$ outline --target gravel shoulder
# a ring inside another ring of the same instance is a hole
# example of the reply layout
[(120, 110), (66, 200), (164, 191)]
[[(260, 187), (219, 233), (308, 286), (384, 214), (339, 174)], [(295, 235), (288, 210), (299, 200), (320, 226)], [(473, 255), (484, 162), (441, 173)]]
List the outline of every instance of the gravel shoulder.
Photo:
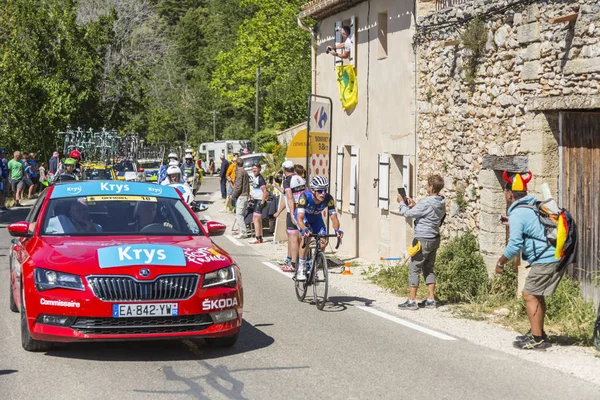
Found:
[[(330, 267), (330, 296), (347, 307), (368, 305), (389, 314), (482, 346), (519, 357), (585, 380), (600, 386), (600, 353), (593, 349), (577, 346), (554, 345), (544, 351), (524, 351), (513, 348), (512, 343), (515, 336), (521, 333), (488, 321), (477, 321), (459, 318), (453, 315), (450, 306), (441, 306), (436, 309), (420, 309), (416, 311), (402, 311), (396, 306), (407, 299), (390, 293), (384, 289), (366, 280), (361, 273), (373, 262), (361, 259), (349, 257), (343, 253), (343, 248), (333, 256), (342, 260), (351, 260), (355, 266), (351, 267), (352, 275), (341, 275), (342, 267)], [(276, 261), (285, 258), (287, 251), (287, 242), (273, 243), (272, 238), (267, 236), (265, 243), (258, 245), (248, 245), (247, 241), (241, 241), (247, 249), (261, 255), (263, 260), (277, 265)], [(235, 216), (229, 213), (221, 213), (224, 203), (216, 193), (210, 200), (215, 201), (205, 213), (213, 219), (226, 224), (228, 228), (226, 234), (230, 235)], [(334, 248), (330, 246), (328, 253)]]

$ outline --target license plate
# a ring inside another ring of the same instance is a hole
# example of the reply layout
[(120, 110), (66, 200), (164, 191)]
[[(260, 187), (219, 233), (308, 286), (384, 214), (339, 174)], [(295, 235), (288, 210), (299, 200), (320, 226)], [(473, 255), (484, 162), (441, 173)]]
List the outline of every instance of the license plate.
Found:
[(113, 304), (113, 309), (112, 316), (116, 318), (123, 317), (140, 317), (163, 316), (178, 316), (178, 303), (145, 303), (141, 304)]

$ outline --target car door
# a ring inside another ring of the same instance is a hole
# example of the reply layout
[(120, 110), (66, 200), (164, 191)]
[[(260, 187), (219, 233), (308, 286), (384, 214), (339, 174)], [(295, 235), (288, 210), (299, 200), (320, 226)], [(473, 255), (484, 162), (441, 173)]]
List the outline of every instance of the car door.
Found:
[(34, 240), (33, 235), (36, 229), (40, 214), (46, 199), (47, 189), (40, 196), (35, 204), (30, 211), (26, 219), (30, 226), (29, 230), (32, 235), (31, 237), (13, 238), (9, 259), (10, 276), (12, 280), (13, 295), (16, 302), (20, 305), (20, 294), (21, 286), (22, 266), (31, 255)]

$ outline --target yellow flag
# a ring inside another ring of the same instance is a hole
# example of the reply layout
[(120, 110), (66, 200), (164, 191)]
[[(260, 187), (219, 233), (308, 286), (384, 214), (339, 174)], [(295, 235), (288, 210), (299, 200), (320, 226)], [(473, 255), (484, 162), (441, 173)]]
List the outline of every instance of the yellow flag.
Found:
[(337, 78), (340, 95), (340, 99), (343, 109), (347, 110), (355, 107), (358, 102), (358, 86), (354, 66), (350, 65), (336, 66), (337, 74)]

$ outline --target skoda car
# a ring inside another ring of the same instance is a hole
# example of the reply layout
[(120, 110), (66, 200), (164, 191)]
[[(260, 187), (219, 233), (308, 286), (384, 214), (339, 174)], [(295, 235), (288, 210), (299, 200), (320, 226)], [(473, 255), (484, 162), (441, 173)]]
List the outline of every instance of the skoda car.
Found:
[(45, 351), (55, 342), (119, 340), (204, 338), (210, 344), (227, 347), (235, 344), (242, 321), (243, 293), (240, 269), (227, 253), (213, 243), (209, 236), (223, 234), (226, 226), (209, 220), (204, 227), (175, 188), (138, 182), (100, 181), (81, 181), (55, 185), (44, 191), (25, 220), (8, 226), (9, 233), (14, 237), (9, 255), (10, 270), (10, 309), (21, 314), (20, 327), (23, 348), (28, 351)]

